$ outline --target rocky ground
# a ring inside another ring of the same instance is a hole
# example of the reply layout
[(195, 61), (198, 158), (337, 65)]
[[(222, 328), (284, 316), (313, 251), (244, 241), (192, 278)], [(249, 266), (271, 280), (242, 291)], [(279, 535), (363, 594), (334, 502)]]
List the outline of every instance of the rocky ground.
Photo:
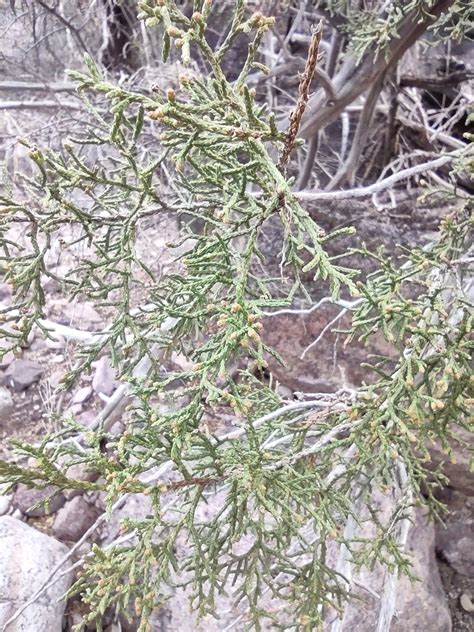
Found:
[[(443, 523), (429, 524), (421, 513), (417, 515), (408, 540), (418, 581), (412, 585), (406, 578), (401, 581), (397, 595), (396, 615), (392, 628), (395, 632), (466, 632), (474, 626), (474, 486), (467, 453), (459, 452), (456, 463), (446, 463), (446, 471), (451, 483), (439, 493), (448, 510)], [(103, 355), (94, 366), (90, 375), (85, 375), (70, 390), (59, 393), (57, 388), (64, 373), (74, 359), (74, 345), (60, 336), (54, 341), (45, 341), (37, 331), (17, 357), (10, 353), (5, 356), (0, 367), (0, 449), (3, 457), (11, 454), (8, 439), (16, 437), (35, 443), (48, 431), (57, 428), (62, 416), (71, 416), (85, 426), (91, 423), (118, 385), (108, 357)], [(101, 494), (57, 494), (53, 488), (34, 492), (19, 484), (16, 489), (0, 496), (0, 624), (4, 623), (16, 608), (25, 603), (50, 575), (59, 559), (78, 541), (104, 510)], [(266, 338), (288, 361), (287, 367), (272, 366), (288, 398), (296, 391), (332, 390), (342, 383), (357, 384), (367, 377), (359, 366), (367, 351), (358, 347), (343, 347), (340, 334), (328, 332), (317, 347), (301, 360), (301, 353), (316, 338), (333, 315), (332, 307), (306, 316), (285, 316), (269, 319), (266, 325)], [(66, 564), (60, 580), (22, 614), (18, 629), (32, 632), (69, 630), (83, 617), (79, 601), (56, 602), (73, 580), (74, 571)], [(357, 206), (352, 212), (361, 212), (359, 224), (366, 222), (365, 235), (369, 245), (382, 237), (388, 247), (394, 247), (403, 234), (411, 240), (425, 239), (435, 227), (436, 212), (422, 221), (408, 212), (384, 230), (386, 218), (375, 212), (368, 220)], [(107, 318), (88, 303), (70, 305), (52, 288), (47, 317), (56, 322), (88, 331), (99, 331)], [(153, 620), (153, 631), (197, 630), (222, 631), (222, 620), (218, 623), (208, 617), (203, 624), (196, 624), (182, 596), (178, 595)], [(343, 631), (371, 632), (375, 626), (376, 597), (363, 591), (351, 606)], [(138, 496), (125, 505), (109, 524), (96, 531), (92, 539), (103, 545), (116, 537), (119, 517), (145, 515), (149, 507), (147, 498)], [(103, 618), (107, 632), (136, 631), (136, 623), (117, 618), (112, 611)], [(375, 592), (383, 579), (378, 571), (361, 573), (361, 585), (370, 585)], [(11, 296), (9, 287), (3, 283), (0, 287), (0, 300), (7, 306)], [(90, 540), (72, 558), (71, 563), (90, 549)], [(433, 461), (440, 462), (444, 455), (433, 445)], [(384, 342), (377, 341), (374, 350), (388, 351)], [(343, 220), (332, 212), (330, 223), (337, 225)], [(49, 500), (47, 507), (35, 506), (47, 496)], [(77, 471), (74, 476), (91, 476), (90, 472)], [(119, 418), (114, 431), (121, 431)], [(233, 629), (244, 629), (237, 624)]]

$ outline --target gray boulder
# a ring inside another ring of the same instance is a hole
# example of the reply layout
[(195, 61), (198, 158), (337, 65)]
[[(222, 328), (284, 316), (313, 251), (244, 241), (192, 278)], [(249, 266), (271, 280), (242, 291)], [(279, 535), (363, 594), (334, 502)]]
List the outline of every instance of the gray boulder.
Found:
[(474, 579), (474, 496), (468, 497), (455, 490), (451, 490), (450, 496), (446, 501), (448, 511), (443, 517), (442, 522), (438, 522), (435, 527), (436, 535), (436, 548), (441, 557), (460, 575)]
[(115, 388), (115, 372), (111, 365), (108, 357), (104, 356), (98, 360), (95, 367), (95, 372), (92, 381), (92, 388), (97, 393), (101, 393), (107, 396), (111, 395)]
[[(435, 530), (433, 524), (428, 524), (425, 517), (421, 511), (416, 511), (414, 522), (410, 529), (406, 550), (412, 564), (412, 572), (416, 579), (415, 583), (405, 576), (400, 577), (397, 585), (394, 617), (389, 632), (450, 632), (452, 628), (451, 619), (446, 596), (440, 578), (435, 555)], [(364, 588), (359, 588), (351, 602), (342, 632), (375, 632), (379, 605), (378, 600)], [(363, 569), (357, 576), (359, 586), (368, 587), (377, 593), (381, 594), (386, 574), (380, 567), (376, 566), (373, 570)]]
[(75, 541), (79, 540), (80, 538), (95, 521), (98, 515), (96, 508), (92, 506), (81, 496), (77, 496), (63, 506), (57, 514), (53, 526), (53, 531), (55, 536), (60, 540)]
[(0, 495), (0, 516), (2, 516), (9, 512), (11, 501), (11, 496), (7, 495), (1, 495), (1, 492)]
[[(4, 630), (5, 624), (21, 606), (25, 604), (48, 579), (51, 572), (68, 550), (65, 545), (10, 516), (2, 516), (0, 520), (0, 630)], [(72, 571), (64, 574), (40, 596), (33, 604), (29, 605), (13, 623), (6, 628), (4, 632), (62, 632), (62, 620), (66, 603), (62, 598), (72, 583)], [(63, 571), (69, 568), (71, 564), (67, 563), (60, 569)]]
[(427, 447), (430, 453), (431, 461), (427, 465), (434, 470), (440, 468), (442, 472), (449, 480), (449, 486), (457, 492), (461, 492), (467, 496), (473, 495), (474, 485), (474, 472), (471, 468), (472, 453), (469, 447), (473, 445), (474, 438), (474, 434), (464, 429), (456, 429), (456, 433), (463, 443), (453, 441), (451, 445), (454, 457), (452, 461), (442, 447), (439, 442), (434, 441), (428, 442)]
[(4, 384), (10, 387), (15, 391), (20, 392), (24, 390), (34, 383), (38, 381), (45, 370), (41, 365), (33, 361), (27, 360), (19, 359), (12, 362), (5, 373), (3, 380)]
[(13, 496), (13, 503), (14, 507), (20, 510), (24, 514), (31, 517), (38, 517), (57, 512), (64, 504), (66, 499), (63, 493), (58, 491), (54, 486), (48, 486), (43, 489), (29, 489), (25, 484), (19, 484)]
[(85, 386), (76, 391), (73, 396), (72, 401), (73, 404), (82, 404), (89, 400), (93, 393), (93, 389), (89, 386)]
[(9, 418), (14, 409), (14, 405), (12, 397), (8, 389), (4, 388), (0, 386), (0, 421), (8, 421)]

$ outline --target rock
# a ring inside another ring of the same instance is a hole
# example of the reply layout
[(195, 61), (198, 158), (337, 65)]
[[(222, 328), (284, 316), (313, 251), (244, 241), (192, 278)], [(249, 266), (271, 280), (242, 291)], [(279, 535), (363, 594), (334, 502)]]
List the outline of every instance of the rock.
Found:
[(7, 306), (10, 302), (12, 295), (12, 288), (9, 284), (5, 283), (0, 283), (0, 302), (1, 302), (3, 306)]
[(86, 464), (82, 463), (77, 463), (72, 465), (67, 469), (66, 474), (69, 478), (82, 481), (92, 482), (96, 481), (99, 477), (99, 472), (88, 468)]
[[(64, 504), (65, 498), (62, 492), (58, 492), (54, 486), (48, 486), (43, 489), (30, 489), (23, 484), (19, 484), (13, 496), (12, 503), (15, 508), (20, 510), (24, 514), (31, 517), (38, 517), (57, 512)], [(33, 508), (37, 503), (48, 499), (47, 504)]]
[(110, 427), (109, 434), (113, 437), (117, 437), (122, 436), (125, 431), (125, 426), (121, 421), (117, 421)]
[(99, 512), (103, 513), (106, 509), (106, 496), (107, 496), (106, 492), (102, 491), (91, 492), (90, 498), (91, 502), (94, 502), (95, 506), (98, 508)]
[(455, 490), (447, 502), (448, 513), (443, 518), (443, 523), (437, 523), (435, 527), (436, 537), (436, 549), (441, 558), (447, 562), (456, 572), (474, 579), (474, 517), (472, 509), (474, 498), (468, 498)]
[(5, 339), (0, 339), (0, 369), (4, 370), (7, 369), (10, 364), (14, 361), (15, 357), (14, 352), (10, 350), (6, 351), (7, 348), (8, 350), (11, 346), (9, 341)]
[[(421, 511), (414, 515), (414, 523), (410, 530), (407, 547), (407, 552), (412, 559), (414, 575), (420, 580), (414, 583), (405, 577), (400, 578), (396, 590), (395, 614), (389, 632), (451, 632), (451, 618), (440, 579), (434, 549), (434, 526), (429, 525)], [(179, 630), (183, 632), (217, 632), (231, 626), (243, 611), (233, 606), (230, 599), (223, 595), (216, 596), (216, 609), (220, 614), (219, 622), (207, 615), (199, 624), (188, 601), (190, 593), (185, 590), (176, 590), (160, 611), (152, 613), (149, 620), (153, 630)], [(354, 590), (355, 596), (350, 605), (341, 632), (375, 632), (380, 600), (367, 591), (355, 585)], [(142, 518), (149, 512), (149, 498), (134, 497), (129, 498), (122, 509), (113, 515), (103, 544), (110, 543), (118, 534), (118, 523), (123, 517)], [(386, 577), (384, 569), (377, 565), (374, 569), (352, 570), (360, 583), (380, 595)], [(124, 616), (120, 619), (124, 632), (131, 632), (138, 628), (138, 620), (134, 614), (132, 605), (128, 610), (129, 621)], [(279, 603), (277, 598), (268, 595), (262, 598), (260, 605), (278, 612)], [(394, 505), (388, 494), (380, 501), (387, 510)], [(187, 547), (187, 542), (176, 542), (178, 554)], [(327, 625), (324, 632), (330, 632), (332, 625)], [(264, 624), (262, 630), (274, 629)], [(364, 530), (363, 537), (368, 535)], [(334, 619), (329, 615), (328, 620)]]
[[(334, 368), (334, 349), (337, 348), (337, 366), (343, 367), (348, 383), (353, 384), (361, 383), (365, 373), (360, 368), (360, 362), (364, 360), (363, 355), (368, 352), (352, 345), (337, 344), (339, 339), (337, 333), (327, 331), (316, 347), (305, 353), (305, 349), (320, 335), (326, 325), (339, 313), (340, 309), (325, 303), (321, 308), (310, 314), (302, 315), (284, 315), (268, 318), (263, 321), (264, 327), (262, 336), (266, 344), (274, 348), (285, 360), (284, 367), (276, 358), (268, 357), (269, 370), (280, 383), (293, 392), (301, 391), (308, 392), (335, 392), (340, 386), (341, 378), (340, 371)], [(349, 320), (344, 318), (333, 327), (343, 329), (348, 325)], [(383, 353), (383, 349), (373, 345), (374, 353)]]
[(88, 328), (95, 330), (103, 325), (104, 319), (95, 309), (91, 303), (85, 302), (74, 306), (74, 313), (72, 317), (71, 324), (77, 323), (78, 326)]
[[(69, 478), (81, 481), (94, 482), (99, 478), (100, 474), (95, 470), (89, 469), (85, 463), (77, 463), (67, 468), (66, 474)], [(81, 490), (75, 489), (68, 489), (63, 492), (67, 501), (69, 501), (83, 493)]]
[[(144, 519), (149, 514), (153, 513), (153, 506), (149, 496), (142, 494), (133, 494), (126, 499), (122, 507), (113, 512), (105, 527), (105, 532), (102, 539), (102, 544), (109, 544), (120, 535), (120, 523), (125, 518), (130, 518), (134, 520)], [(100, 498), (97, 504), (101, 505)]]
[(76, 391), (72, 399), (72, 404), (82, 404), (89, 400), (93, 393), (93, 389), (89, 386), (85, 386)]
[(460, 604), (464, 611), (472, 613), (474, 613), (474, 604), (471, 597), (472, 596), (467, 593), (463, 593), (460, 597)]
[(64, 414), (67, 418), (67, 416), (74, 418), (82, 412), (82, 405), (80, 404), (73, 404), (66, 410)]
[(54, 370), (49, 376), (48, 381), (52, 389), (60, 388), (62, 380), (63, 380), (65, 374), (65, 370)]
[(67, 622), (67, 630), (71, 630), (75, 626), (76, 626), (80, 627), (83, 621), (83, 614), (79, 612), (70, 611), (70, 607), (68, 607)]
[(98, 360), (95, 367), (95, 371), (92, 382), (92, 387), (95, 392), (104, 394), (107, 396), (111, 395), (115, 388), (115, 374), (114, 370), (111, 366), (108, 356), (104, 356)]
[[(10, 516), (0, 517), (0, 630), (16, 610), (29, 600), (34, 592), (47, 581), (52, 570), (68, 551), (67, 547), (50, 537), (36, 530), (24, 523)], [(72, 580), (72, 572), (64, 574), (41, 595), (36, 601), (23, 611), (9, 631), (28, 632), (40, 631), (61, 632), (66, 601), (61, 598), (69, 588)], [(71, 563), (66, 563), (61, 570), (67, 570)]]
[(64, 349), (66, 345), (66, 341), (64, 337), (55, 333), (53, 333), (51, 338), (45, 338), (44, 342), (45, 346), (51, 349), (55, 350), (60, 349)]
[[(148, 618), (148, 622), (154, 632), (168, 632), (176, 630), (183, 632), (221, 632), (224, 628), (219, 628), (215, 625), (215, 621), (208, 617), (199, 625), (186, 605), (186, 600), (183, 599), (180, 611), (181, 616), (178, 620), (172, 619), (172, 615), (168, 610), (166, 605), (152, 612)], [(120, 628), (122, 632), (135, 632), (139, 629), (140, 621), (140, 617), (136, 613), (134, 600), (130, 600), (128, 607), (125, 612), (119, 614)], [(266, 629), (262, 627), (261, 630), (266, 632)], [(235, 632), (238, 632), (239, 628), (235, 628)]]
[(12, 397), (9, 391), (5, 387), (0, 387), (0, 421), (8, 421), (9, 418), (14, 409), (14, 405)]
[(0, 496), (0, 516), (2, 516), (9, 512), (11, 501), (11, 496)]
[(81, 496), (77, 496), (65, 504), (57, 513), (53, 526), (53, 533), (59, 540), (76, 541), (80, 538), (95, 521), (98, 515), (96, 509), (87, 503), (85, 499)]
[(171, 362), (180, 370), (184, 372), (193, 370), (194, 363), (190, 360), (186, 358), (183, 354), (173, 351), (171, 354)]
[(38, 363), (28, 360), (19, 359), (13, 361), (8, 368), (3, 379), (3, 383), (18, 392), (25, 390), (29, 386), (39, 380), (45, 369)]
[(418, 511), (409, 535), (407, 551), (413, 562), (413, 573), (419, 581), (415, 585), (406, 577), (401, 577), (397, 590), (397, 596), (395, 616), (390, 632), (405, 632), (409, 630), (415, 632), (450, 632), (452, 627), (450, 614), (445, 593), (441, 581), (435, 554), (435, 532), (433, 524), (427, 524), (424, 516)]
[(102, 329), (104, 323), (104, 319), (98, 313), (90, 302), (81, 303), (68, 301), (63, 298), (50, 300), (48, 305), (49, 317), (59, 323), (76, 328), (92, 331), (96, 331)]
[(443, 557), (448, 563), (453, 568), (460, 574), (474, 577), (474, 524), (472, 522), (465, 524), (461, 522), (448, 524), (446, 528), (441, 525), (437, 525), (437, 549), (441, 552)]
[[(435, 537), (434, 526), (426, 523), (426, 519), (421, 512), (417, 512), (409, 534), (406, 552), (411, 558), (413, 575), (419, 580), (414, 583), (404, 576), (399, 579), (396, 592), (395, 612), (389, 632), (451, 632), (451, 617), (439, 573), (434, 548)], [(354, 592), (356, 597), (350, 604), (341, 632), (374, 632), (376, 628), (378, 608), (378, 600), (365, 590), (357, 588)], [(356, 575), (361, 586), (366, 586), (380, 594), (385, 576), (385, 571), (378, 566), (373, 570), (363, 569)]]
[(468, 496), (473, 494), (474, 486), (474, 473), (471, 469), (472, 452), (468, 446), (473, 446), (474, 434), (464, 429), (456, 429), (457, 434), (466, 445), (461, 445), (457, 442), (452, 444), (453, 453), (455, 457), (452, 461), (447, 454), (442, 450), (439, 443), (433, 441), (428, 443), (427, 447), (429, 450), (431, 458), (431, 463), (427, 466), (437, 469), (441, 464), (441, 470), (445, 476), (449, 479), (449, 486), (463, 493)]
[(291, 400), (295, 399), (294, 398), (294, 393), (291, 389), (284, 385), (279, 383), (277, 383), (275, 390), (280, 397), (284, 399)]
[(92, 425), (95, 420), (98, 414), (91, 410), (87, 410), (76, 416), (76, 422), (84, 426), (89, 427)]
[[(90, 536), (91, 542), (86, 541), (82, 543), (79, 547), (75, 549), (72, 560), (76, 562), (80, 560), (87, 555), (91, 553), (94, 540), (98, 537), (95, 533)], [(80, 573), (80, 569), (75, 569), (75, 573)]]

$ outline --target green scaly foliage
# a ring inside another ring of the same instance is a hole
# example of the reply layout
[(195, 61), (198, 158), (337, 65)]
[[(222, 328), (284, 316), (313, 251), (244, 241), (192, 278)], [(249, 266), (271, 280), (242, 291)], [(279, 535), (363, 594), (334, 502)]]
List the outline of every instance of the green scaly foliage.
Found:
[[(90, 611), (83, 624), (99, 620), (111, 604), (126, 611), (132, 599), (140, 619), (139, 632), (148, 631), (150, 614), (164, 603), (175, 586), (186, 586), (199, 615), (216, 614), (216, 596), (225, 593), (245, 610), (245, 627), (258, 631), (266, 618), (278, 629), (316, 630), (321, 626), (328, 608), (341, 611), (348, 596), (345, 580), (335, 570), (330, 548), (344, 544), (358, 566), (378, 563), (409, 574), (409, 562), (398, 542), (399, 528), (416, 503), (440, 510), (432, 490), (444, 479), (429, 468), (429, 441), (438, 440), (449, 456), (459, 429), (469, 428), (469, 407), (472, 403), (472, 305), (464, 288), (470, 265), (465, 256), (472, 224), (467, 205), (442, 223), (438, 241), (428, 249), (413, 249), (394, 262), (381, 253), (363, 253), (378, 260), (380, 268), (364, 283), (354, 281), (355, 272), (337, 264), (325, 251), (326, 241), (350, 233), (350, 229), (326, 236), (293, 194), (291, 179), (279, 171), (271, 154), (282, 149), (286, 135), (277, 129), (274, 117), (245, 84), (252, 69), (265, 70), (258, 60), (258, 46), (273, 21), (259, 14), (246, 16), (243, 1), (238, 1), (228, 34), (218, 51), (211, 49), (204, 35), (212, 3), (197, 0), (192, 18), (186, 17), (172, 0), (141, 4), (141, 19), (163, 31), (163, 59), (179, 54), (187, 66), (198, 50), (211, 69), (207, 80), (188, 74), (180, 77), (180, 89), (146, 95), (110, 84), (89, 59), (87, 74), (71, 73), (96, 122), (79, 138), (72, 138), (61, 153), (30, 147), (39, 176), (23, 179), (29, 198), (13, 194), (4, 198), (0, 226), (6, 280), (15, 288), (15, 308), (3, 310), (4, 333), (15, 346), (25, 341), (34, 325), (51, 337), (42, 320), (47, 297), (42, 285), (52, 277), (70, 298), (87, 298), (112, 313), (110, 327), (91, 344), (81, 346), (79, 361), (64, 382), (70, 386), (106, 348), (121, 379), (129, 383), (132, 395), (127, 431), (114, 438), (102, 427), (85, 434), (73, 421), (35, 447), (16, 441), (18, 455), (35, 457), (35, 468), (0, 461), (2, 482), (106, 492), (107, 512), (126, 494), (148, 494), (153, 510), (147, 518), (123, 522), (124, 541), (103, 549), (95, 545), (70, 593), (79, 595)], [(355, 393), (338, 395), (327, 403), (303, 400), (284, 406), (274, 390), (257, 379), (249, 367), (265, 368), (270, 350), (261, 339), (263, 312), (291, 304), (295, 296), (306, 294), (299, 274), (311, 272), (315, 281), (328, 282), (334, 302), (343, 290), (362, 299), (353, 315), (352, 336), (362, 339), (381, 331), (400, 354), (373, 365), (380, 378)], [(137, 232), (147, 219), (172, 214), (199, 220), (199, 230), (188, 220), (182, 231), (177, 269), (160, 277), (137, 248)], [(275, 295), (273, 281), (256, 272), (263, 257), (258, 242), (271, 217), (282, 225), (281, 269), (293, 282), (288, 293)], [(248, 56), (236, 81), (228, 82), (221, 62), (240, 33), (249, 35)], [(65, 252), (84, 243), (84, 253), (60, 278), (50, 264), (51, 246), (59, 238)], [(210, 428), (213, 411), (224, 405), (233, 409), (236, 426), (225, 434)], [(191, 369), (163, 374), (160, 358), (176, 349), (194, 364)], [(101, 474), (96, 484), (68, 478), (64, 461), (84, 464)], [(379, 489), (398, 489), (390, 516), (380, 516), (373, 492)], [(349, 519), (375, 525), (374, 533), (347, 538), (344, 527)], [(159, 397), (179, 379), (183, 385), (173, 406), (165, 412)], [(146, 309), (134, 310), (134, 290), (140, 283), (146, 294)], [(12, 240), (12, 229), (22, 225), (28, 232), (27, 246)], [(161, 129), (154, 146), (142, 147), (143, 131)], [(107, 148), (107, 161), (98, 164), (86, 149)], [(174, 172), (165, 192), (159, 181), (164, 169)], [(135, 370), (144, 358), (150, 363), (147, 375), (139, 377)], [(99, 113), (98, 103), (108, 103), (109, 118)], [(216, 508), (207, 516), (202, 510), (211, 499)]]

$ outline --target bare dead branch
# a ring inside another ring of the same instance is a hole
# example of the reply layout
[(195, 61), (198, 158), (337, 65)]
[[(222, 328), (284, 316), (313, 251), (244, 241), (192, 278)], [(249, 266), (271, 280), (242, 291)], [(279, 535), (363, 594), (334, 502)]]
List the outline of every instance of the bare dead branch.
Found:
[(42, 0), (36, 0), (36, 3), (50, 13), (68, 29), (73, 35), (84, 52), (88, 53), (89, 51), (87, 46), (85, 43), (79, 30), (73, 25), (60, 13), (54, 8), (49, 6), (47, 3)]
[(55, 108), (60, 109), (66, 109), (83, 110), (83, 107), (79, 103), (42, 100), (38, 100), (36, 101), (0, 101), (0, 110), (30, 109), (36, 110), (41, 109)]
[(324, 200), (330, 201), (370, 197), (372, 195), (389, 188), (398, 182), (405, 180), (415, 175), (439, 168), (447, 164), (453, 160), (459, 155), (460, 151), (456, 151), (436, 159), (400, 171), (380, 181), (365, 187), (356, 188), (347, 190), (329, 192), (331, 191), (300, 191), (295, 193), (298, 199), (312, 201)]
[(336, 68), (344, 38), (340, 32), (334, 29), (331, 39), (329, 53), (327, 57), (326, 64), (326, 71), (329, 77), (333, 77)]
[(74, 92), (75, 88), (75, 85), (71, 83), (39, 83), (20, 81), (2, 81), (0, 84), (0, 90), (11, 91), (38, 91), (61, 92)]
[(359, 119), (349, 153), (347, 159), (326, 188), (329, 192), (334, 188), (347, 180), (352, 186), (354, 183), (354, 179), (362, 152), (366, 144), (374, 111), (383, 85), (384, 75), (382, 74), (375, 82), (370, 89), (363, 110)]
[(418, 77), (407, 75), (402, 75), (400, 78), (400, 87), (413, 87), (425, 90), (431, 90), (439, 92), (444, 92), (449, 89), (473, 78), (472, 72), (466, 71), (458, 71), (444, 76), (436, 77)]
[(300, 178), (297, 184), (297, 188), (300, 190), (306, 187), (310, 179), (316, 155), (318, 151), (319, 145), (320, 134), (318, 131), (309, 142), (308, 149), (303, 168)]

